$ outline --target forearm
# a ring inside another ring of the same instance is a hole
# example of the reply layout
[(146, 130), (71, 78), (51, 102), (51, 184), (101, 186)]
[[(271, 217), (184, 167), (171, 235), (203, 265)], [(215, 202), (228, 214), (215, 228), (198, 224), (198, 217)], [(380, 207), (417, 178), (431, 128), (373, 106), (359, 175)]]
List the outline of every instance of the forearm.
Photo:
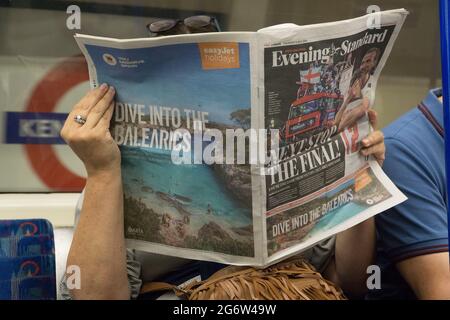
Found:
[(418, 286), (420, 288), (414, 288), (414, 291), (418, 299), (423, 300), (450, 300), (450, 278), (447, 273), (447, 276), (437, 279), (438, 281), (429, 282), (427, 285), (422, 287)]
[(332, 277), (346, 292), (357, 295), (363, 293), (366, 289), (367, 267), (373, 263), (374, 259), (376, 237), (374, 219), (371, 218), (345, 231), (340, 233), (336, 236), (335, 257), (333, 267), (335, 272), (331, 271)]
[(123, 211), (123, 197), (120, 168), (119, 169), (92, 175), (88, 177), (86, 185), (83, 205), (79, 222), (75, 231), (73, 240), (69, 254), (67, 264), (79, 266), (81, 274), (81, 288), (71, 292), (75, 299), (107, 299), (111, 298), (126, 299), (130, 298), (128, 285), (126, 265), (126, 252), (124, 236)]
[(443, 299), (450, 300), (450, 283), (449, 256), (448, 252), (440, 252), (436, 253), (430, 253), (413, 257), (399, 262), (395, 265), (402, 276), (414, 292), (418, 299), (428, 300)]
[(339, 109), (336, 115), (335, 120), (335, 124), (338, 126), (346, 109), (348, 104), (348, 97), (343, 103), (341, 107)]

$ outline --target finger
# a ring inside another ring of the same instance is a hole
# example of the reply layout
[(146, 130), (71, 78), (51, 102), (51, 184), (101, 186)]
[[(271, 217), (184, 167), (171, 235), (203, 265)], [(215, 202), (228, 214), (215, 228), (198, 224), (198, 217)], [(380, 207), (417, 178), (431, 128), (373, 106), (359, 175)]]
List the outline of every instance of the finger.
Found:
[(108, 91), (108, 86), (107, 84), (103, 84), (97, 88), (91, 90), (76, 104), (71, 112), (74, 115), (78, 114), (82, 114), (84, 116), (88, 116), (86, 115), (90, 112), (88, 111), (93, 108), (104, 96)]
[(374, 130), (376, 130), (378, 126), (378, 115), (376, 111), (372, 109), (369, 109), (368, 114), (369, 121)]
[(76, 115), (77, 114), (81, 115), (84, 119), (86, 117), (76, 110), (69, 113), (60, 132), (60, 136), (66, 141), (67, 141), (66, 137), (70, 136), (73, 131), (78, 129), (82, 127), (83, 124), (79, 123), (75, 121)]
[(384, 144), (378, 144), (371, 147), (361, 149), (360, 151), (363, 156), (367, 156), (372, 155), (378, 160), (384, 160), (385, 151), (385, 147)]
[(102, 98), (90, 111), (87, 117), (87, 120), (83, 127), (90, 128), (92, 128), (96, 126), (99, 121), (103, 116), (105, 112), (106, 111), (113, 100), (114, 99), (115, 91), (114, 87), (110, 86), (107, 92)]
[(365, 138), (362, 141), (362, 146), (365, 147), (369, 147), (378, 144), (383, 144), (384, 138), (384, 134), (380, 131), (378, 130), (371, 133)]
[(113, 100), (108, 107), (103, 116), (99, 121), (96, 127), (98, 127), (104, 129), (109, 129), (114, 109), (114, 104), (115, 106), (114, 100)]
[(77, 103), (69, 114), (67, 118), (64, 126), (68, 129), (76, 128), (80, 128), (83, 124), (77, 123), (74, 118), (79, 115), (86, 119), (90, 109), (103, 98), (107, 91), (108, 85), (102, 84), (101, 86), (95, 89), (91, 90)]

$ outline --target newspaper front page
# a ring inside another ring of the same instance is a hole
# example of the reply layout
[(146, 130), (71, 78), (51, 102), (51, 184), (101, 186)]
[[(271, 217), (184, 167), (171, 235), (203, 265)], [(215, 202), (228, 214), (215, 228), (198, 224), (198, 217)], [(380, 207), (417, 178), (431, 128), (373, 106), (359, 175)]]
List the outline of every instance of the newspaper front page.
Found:
[(359, 153), (361, 142), (371, 131), (366, 111), (374, 107), (375, 93), (377, 81), (406, 15), (404, 10), (381, 12), (376, 18), (379, 24), (372, 29), (374, 21), (367, 17), (320, 25), (306, 26), (279, 25), (260, 30), (260, 42), (264, 49), (259, 51), (261, 63), (264, 67), (263, 78), (264, 113), (260, 120), (266, 128), (280, 129), (280, 148), (276, 158), (279, 162), (268, 166), (270, 174), (265, 176), (262, 199), (266, 202), (265, 214), (267, 253), (269, 260), (278, 260), (286, 255), (293, 253), (360, 222), (396, 204), (404, 198), (392, 184), (374, 160), (368, 160)]
[[(104, 82), (115, 87), (117, 93), (111, 132), (121, 149), (124, 198), (125, 232), (128, 246), (140, 250), (181, 257), (240, 265), (265, 266), (302, 251), (405, 200), (403, 196), (383, 172), (377, 162), (360, 155), (361, 142), (371, 131), (367, 113), (374, 105), (376, 83), (407, 13), (403, 10), (393, 10), (345, 21), (307, 26), (287, 24), (263, 29), (257, 32), (226, 32), (124, 40), (78, 35), (76, 39), (88, 63), (92, 88)], [(262, 150), (264, 161), (252, 162), (254, 150)], [(367, 23), (370, 19), (378, 23), (374, 26)]]

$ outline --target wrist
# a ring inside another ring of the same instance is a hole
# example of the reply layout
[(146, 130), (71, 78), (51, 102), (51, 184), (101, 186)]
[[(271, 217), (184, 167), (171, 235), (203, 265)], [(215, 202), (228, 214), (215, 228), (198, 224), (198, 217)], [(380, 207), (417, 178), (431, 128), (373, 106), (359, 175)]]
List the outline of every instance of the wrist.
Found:
[(121, 169), (120, 165), (116, 165), (106, 168), (90, 168), (86, 167), (87, 175), (87, 179), (92, 180), (100, 180), (109, 181), (112, 179), (121, 179)]

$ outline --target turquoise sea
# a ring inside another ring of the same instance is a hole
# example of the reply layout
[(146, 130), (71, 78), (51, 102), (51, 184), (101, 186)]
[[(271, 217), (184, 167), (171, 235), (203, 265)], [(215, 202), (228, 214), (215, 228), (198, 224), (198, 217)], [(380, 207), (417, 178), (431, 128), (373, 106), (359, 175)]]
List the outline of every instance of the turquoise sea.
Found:
[[(315, 225), (310, 234), (311, 237), (318, 231), (322, 232), (330, 229), (342, 223), (363, 211), (368, 207), (366, 207), (352, 201), (352, 202), (347, 203), (342, 206), (331, 211), (324, 215)], [(352, 178), (345, 183), (334, 189), (329, 191), (325, 194), (321, 196), (330, 199), (343, 190), (350, 188), (354, 185), (355, 182)]]
[(194, 164), (190, 165), (177, 165), (172, 163), (170, 151), (135, 147), (127, 147), (121, 146), (124, 189), (125, 194), (145, 198), (149, 186), (152, 190), (152, 193), (161, 192), (173, 198), (182, 203), (184, 208), (192, 214), (205, 214), (209, 208), (213, 215), (230, 223), (235, 227), (239, 227), (251, 224), (251, 208), (246, 207), (229, 192), (217, 176), (212, 167), (205, 165)]
[(341, 207), (330, 212), (321, 218), (316, 224), (310, 233), (310, 236), (314, 236), (316, 232), (322, 232), (330, 229), (360, 213), (367, 208), (358, 204), (354, 202), (349, 202)]

